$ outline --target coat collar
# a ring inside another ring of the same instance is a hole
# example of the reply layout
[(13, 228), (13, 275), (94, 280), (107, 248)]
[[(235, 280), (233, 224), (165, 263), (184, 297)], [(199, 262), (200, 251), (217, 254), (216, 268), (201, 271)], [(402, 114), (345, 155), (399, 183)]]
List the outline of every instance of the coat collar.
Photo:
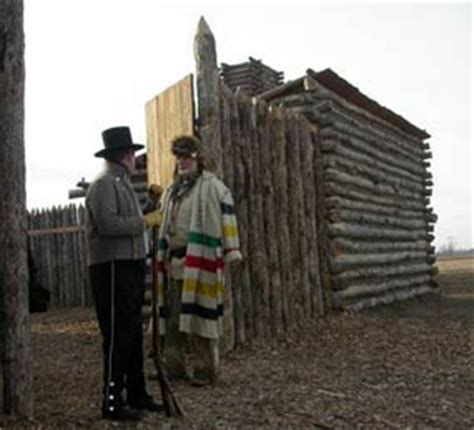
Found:
[(122, 180), (129, 179), (129, 176), (125, 167), (119, 164), (112, 162), (106, 162), (106, 164), (105, 171), (113, 176), (121, 179)]

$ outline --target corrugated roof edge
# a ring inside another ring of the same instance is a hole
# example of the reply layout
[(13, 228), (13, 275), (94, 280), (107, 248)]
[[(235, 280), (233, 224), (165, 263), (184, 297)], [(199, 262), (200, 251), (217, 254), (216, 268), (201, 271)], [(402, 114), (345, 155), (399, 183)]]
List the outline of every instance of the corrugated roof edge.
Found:
[(317, 72), (309, 68), (305, 73), (328, 89), (339, 95), (351, 103), (396, 126), (402, 130), (420, 139), (424, 140), (431, 137), (426, 131), (419, 128), (414, 125), (401, 116), (386, 108), (362, 93), (355, 87), (337, 74), (330, 68)]

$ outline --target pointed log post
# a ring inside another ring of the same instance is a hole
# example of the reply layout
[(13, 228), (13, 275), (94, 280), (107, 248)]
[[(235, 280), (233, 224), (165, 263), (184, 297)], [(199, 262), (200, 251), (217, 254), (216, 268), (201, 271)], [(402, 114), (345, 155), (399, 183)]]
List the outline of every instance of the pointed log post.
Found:
[(23, 0), (0, 0), (0, 239), (0, 316), (2, 348), (3, 394), (3, 409), (6, 413), (24, 417), (33, 417), (33, 376), (32, 354), (28, 308), (27, 226), (25, 175), (24, 127), (24, 88), (25, 76), (24, 53)]
[[(199, 133), (204, 145), (205, 157), (209, 168), (220, 178), (224, 178), (223, 167), (223, 145), (221, 137), (220, 89), (220, 79), (217, 64), (217, 57), (214, 37), (205, 19), (201, 16), (194, 41), (194, 53), (196, 64), (196, 73), (199, 121)], [(235, 343), (235, 328), (233, 322), (233, 309), (231, 276), (226, 272), (225, 277), (227, 284), (224, 293), (224, 335), (220, 341), (220, 350), (223, 355), (233, 348)]]
[(219, 82), (219, 73), (217, 65), (217, 57), (214, 37), (205, 19), (201, 16), (198, 26), (194, 41), (194, 53), (196, 64), (196, 68), (199, 121), (199, 131), (205, 146), (206, 153), (206, 157), (210, 162), (212, 170), (221, 178), (223, 177), (222, 153), (220, 123)]

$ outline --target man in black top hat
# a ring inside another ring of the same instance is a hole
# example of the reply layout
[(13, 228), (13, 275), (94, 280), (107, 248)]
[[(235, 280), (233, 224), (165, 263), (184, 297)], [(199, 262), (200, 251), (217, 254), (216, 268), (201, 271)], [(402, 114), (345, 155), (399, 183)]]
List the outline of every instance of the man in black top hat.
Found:
[(86, 197), (86, 224), (89, 252), (89, 273), (100, 330), (103, 338), (103, 392), (102, 415), (106, 419), (137, 421), (141, 419), (143, 410), (158, 411), (160, 407), (147, 392), (144, 373), (143, 338), (141, 312), (144, 298), (146, 257), (146, 228), (160, 224), (160, 213), (153, 211), (144, 216), (130, 181), (130, 177), (135, 167), (135, 151), (142, 149), (144, 145), (133, 143), (129, 127), (113, 127), (102, 132), (104, 148), (94, 155), (105, 159), (105, 168), (89, 187)]

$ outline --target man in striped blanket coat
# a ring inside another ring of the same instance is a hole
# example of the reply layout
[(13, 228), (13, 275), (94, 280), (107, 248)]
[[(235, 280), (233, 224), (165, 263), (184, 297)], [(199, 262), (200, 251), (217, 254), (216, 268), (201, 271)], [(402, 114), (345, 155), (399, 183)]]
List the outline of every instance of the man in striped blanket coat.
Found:
[(176, 159), (175, 179), (165, 194), (163, 202), (163, 221), (160, 227), (158, 253), (158, 282), (160, 313), (160, 333), (164, 338), (164, 357), (171, 376), (188, 378), (195, 384), (216, 383), (219, 363), (218, 340), (223, 331), (223, 309), (224, 265), (241, 260), (237, 224), (231, 192), (215, 175), (204, 168), (201, 141), (194, 136), (180, 136), (172, 141), (171, 149)]

